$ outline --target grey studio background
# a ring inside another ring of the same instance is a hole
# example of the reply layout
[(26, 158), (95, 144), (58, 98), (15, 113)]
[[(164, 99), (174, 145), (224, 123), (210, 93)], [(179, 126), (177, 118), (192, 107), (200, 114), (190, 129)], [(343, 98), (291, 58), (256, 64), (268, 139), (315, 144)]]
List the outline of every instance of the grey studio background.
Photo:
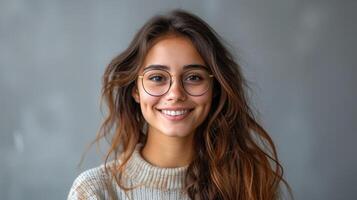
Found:
[(101, 76), (110, 59), (126, 47), (136, 31), (152, 15), (175, 8), (184, 8), (202, 17), (224, 38), (238, 57), (253, 90), (251, 103), (259, 112), (259, 118), (276, 143), (281, 160), (285, 168), (285, 175), (293, 190), (296, 199), (354, 199), (357, 182), (356, 136), (357, 122), (356, 89), (357, 83), (356, 36), (357, 2), (352, 0), (321, 1), (287, 0), (260, 0), (219, 1), (211, 0), (189, 1), (123, 1), (117, 0), (107, 1), (85, 0), (76, 1), (46, 0), (0, 0), (0, 199), (9, 200), (32, 199), (65, 199), (74, 179), (81, 171), (99, 165), (101, 159), (94, 146), (88, 153), (82, 168), (76, 168), (86, 145), (94, 139), (102, 118), (99, 106)]

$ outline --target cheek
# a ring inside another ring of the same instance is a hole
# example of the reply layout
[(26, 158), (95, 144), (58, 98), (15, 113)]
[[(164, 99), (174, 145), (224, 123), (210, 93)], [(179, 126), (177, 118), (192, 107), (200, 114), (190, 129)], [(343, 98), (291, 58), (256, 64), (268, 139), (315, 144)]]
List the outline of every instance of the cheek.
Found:
[(159, 98), (148, 95), (145, 91), (140, 91), (140, 105), (142, 112), (144, 116), (149, 112), (152, 112), (153, 107), (158, 103), (158, 99)]
[(213, 98), (212, 91), (210, 91), (205, 94), (197, 98), (197, 102), (198, 102), (203, 105), (203, 104), (206, 105), (211, 105), (211, 103)]
[(203, 108), (204, 114), (207, 114), (209, 111), (211, 107), (212, 101), (212, 94), (210, 93), (207, 94), (200, 97), (196, 97), (195, 100), (196, 105), (201, 107), (202, 110)]

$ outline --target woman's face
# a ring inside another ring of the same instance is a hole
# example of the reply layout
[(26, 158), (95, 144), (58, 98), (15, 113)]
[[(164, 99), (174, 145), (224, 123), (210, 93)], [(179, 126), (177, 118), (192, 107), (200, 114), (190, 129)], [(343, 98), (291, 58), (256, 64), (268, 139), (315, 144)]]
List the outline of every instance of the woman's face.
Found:
[[(167, 36), (160, 38), (148, 52), (144, 60), (143, 66), (139, 72), (139, 76), (153, 69), (164, 69), (172, 75), (172, 83), (168, 92), (161, 96), (153, 96), (148, 94), (143, 87), (142, 80), (138, 78), (137, 85), (137, 89), (133, 89), (133, 97), (140, 105), (142, 113), (149, 126), (148, 133), (157, 133), (172, 137), (184, 137), (189, 136), (194, 133), (196, 128), (204, 121), (207, 116), (211, 106), (212, 98), (212, 85), (210, 85), (208, 90), (200, 96), (193, 96), (186, 93), (181, 82), (181, 75), (193, 69), (200, 69), (199, 65), (208, 69), (203, 60), (189, 39), (178, 36)], [(159, 81), (164, 80), (160, 77), (156, 77), (152, 76), (150, 80)], [(197, 80), (194, 77), (192, 80)], [(187, 78), (186, 80), (191, 80)]]

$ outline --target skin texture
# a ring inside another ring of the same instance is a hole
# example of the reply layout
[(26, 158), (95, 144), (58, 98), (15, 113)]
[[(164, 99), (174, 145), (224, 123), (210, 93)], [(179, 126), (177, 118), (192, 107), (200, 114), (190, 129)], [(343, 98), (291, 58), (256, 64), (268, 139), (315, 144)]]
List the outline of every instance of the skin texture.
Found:
[[(169, 71), (173, 76), (173, 83), (168, 93), (160, 97), (155, 97), (150, 95), (145, 92), (140, 81), (137, 82), (137, 86), (132, 95), (141, 108), (142, 113), (145, 119), (148, 123), (148, 136), (147, 141), (143, 148), (141, 153), (144, 159), (155, 166), (172, 168), (175, 167), (185, 166), (189, 164), (193, 154), (192, 149), (193, 135), (196, 129), (206, 118), (211, 106), (212, 98), (212, 87), (206, 93), (201, 96), (192, 96), (186, 93), (182, 87), (180, 81), (180, 76), (184, 71), (183, 66), (190, 64), (196, 64), (205, 65), (203, 60), (189, 39), (179, 36), (169, 35), (160, 38), (148, 52), (144, 60), (144, 64), (139, 73), (141, 75), (146, 67), (154, 64), (165, 65), (169, 67)], [(182, 107), (194, 109), (183, 119), (178, 121), (169, 120), (157, 109), (169, 108), (173, 107)]]

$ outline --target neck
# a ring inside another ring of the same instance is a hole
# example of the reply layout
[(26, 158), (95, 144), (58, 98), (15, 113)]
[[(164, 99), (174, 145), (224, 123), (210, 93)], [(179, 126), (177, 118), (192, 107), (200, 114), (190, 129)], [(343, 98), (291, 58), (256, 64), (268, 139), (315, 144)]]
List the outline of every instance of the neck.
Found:
[(166, 168), (170, 168), (181, 167), (189, 165), (192, 159), (193, 151), (193, 133), (186, 137), (171, 137), (158, 133), (149, 131), (148, 133), (147, 140), (141, 152), (143, 158), (148, 162), (158, 167)]

